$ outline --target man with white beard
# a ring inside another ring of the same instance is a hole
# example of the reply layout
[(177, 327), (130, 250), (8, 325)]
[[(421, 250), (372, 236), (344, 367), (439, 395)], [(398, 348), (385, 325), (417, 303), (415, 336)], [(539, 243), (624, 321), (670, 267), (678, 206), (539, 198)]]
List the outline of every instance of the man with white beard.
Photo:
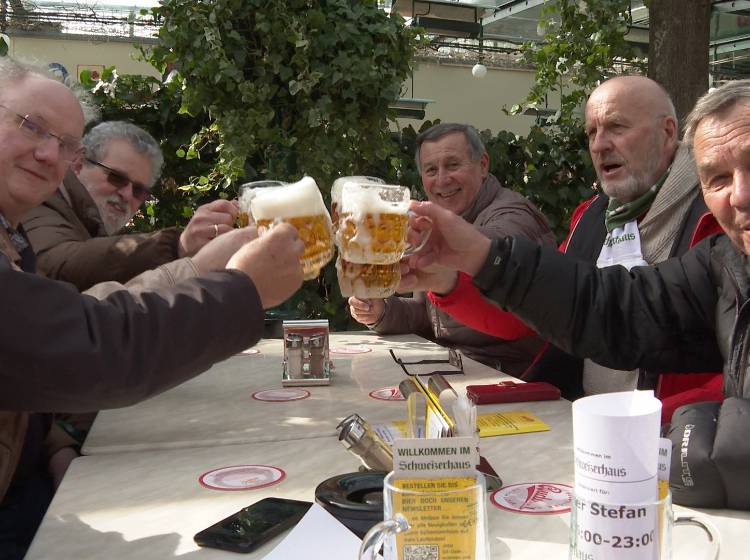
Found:
[(144, 202), (151, 198), (151, 189), (160, 176), (164, 159), (157, 141), (146, 131), (130, 123), (119, 121), (102, 122), (90, 130), (83, 139), (85, 157), (73, 165), (55, 195), (24, 217), (24, 225), (37, 255), (37, 269), (48, 277), (73, 283), (82, 291), (98, 283), (108, 281), (126, 282), (138, 274), (179, 258), (192, 256), (211, 239), (233, 229), (237, 214), (236, 204), (227, 200), (218, 200), (199, 207), (185, 229), (168, 228), (151, 233), (121, 233)]

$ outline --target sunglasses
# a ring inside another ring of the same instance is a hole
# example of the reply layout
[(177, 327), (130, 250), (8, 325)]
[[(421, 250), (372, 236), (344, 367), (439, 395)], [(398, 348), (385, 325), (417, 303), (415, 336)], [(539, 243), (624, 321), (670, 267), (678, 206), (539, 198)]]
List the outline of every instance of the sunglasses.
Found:
[[(409, 376), (422, 376), (438, 374), (443, 375), (464, 374), (461, 356), (455, 349), (449, 349), (447, 360), (443, 359), (428, 359), (411, 362), (406, 362), (397, 357), (392, 349), (388, 349), (395, 362), (400, 365), (405, 374)], [(408, 365), (425, 365), (428, 364), (448, 364), (458, 369), (455, 370), (435, 370), (423, 373), (417, 373), (409, 372), (406, 367)]]
[(153, 197), (149, 188), (139, 182), (132, 180), (126, 175), (118, 171), (113, 169), (102, 163), (87, 157), (86, 161), (103, 169), (107, 172), (107, 180), (109, 184), (119, 190), (131, 185), (133, 197), (144, 203)]

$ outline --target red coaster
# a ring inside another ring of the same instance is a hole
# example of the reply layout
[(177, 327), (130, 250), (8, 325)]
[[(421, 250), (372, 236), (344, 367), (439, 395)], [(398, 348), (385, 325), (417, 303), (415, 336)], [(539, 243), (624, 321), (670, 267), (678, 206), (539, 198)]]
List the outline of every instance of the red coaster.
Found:
[(225, 491), (233, 491), (257, 489), (276, 484), (285, 478), (286, 472), (276, 467), (261, 465), (238, 465), (221, 468), (206, 472), (199, 477), (199, 483), (206, 488)]
[(573, 496), (573, 488), (566, 484), (535, 482), (509, 485), (501, 488), (491, 495), (491, 501), (496, 507), (510, 512), (537, 515), (559, 514), (569, 512), (571, 508), (571, 503)]
[(384, 387), (370, 392), (369, 395), (370, 397), (378, 400), (389, 401), (404, 401), (405, 399), (400, 392), (399, 388), (394, 386), (395, 387)]
[(339, 346), (331, 347), (330, 350), (331, 353), (340, 354), (358, 354), (371, 352), (372, 348), (362, 345), (349, 345), (345, 346)]
[(282, 388), (280, 389), (271, 389), (259, 391), (252, 394), (253, 399), (266, 402), (283, 402), (301, 400), (310, 397), (310, 392), (304, 389), (298, 388)]

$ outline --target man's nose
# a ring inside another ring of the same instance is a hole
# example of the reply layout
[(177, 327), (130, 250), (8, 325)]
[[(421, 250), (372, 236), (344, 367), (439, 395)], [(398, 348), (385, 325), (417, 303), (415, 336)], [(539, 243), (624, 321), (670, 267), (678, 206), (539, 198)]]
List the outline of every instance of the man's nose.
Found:
[(735, 170), (733, 178), (733, 182), (730, 203), (733, 207), (745, 210), (750, 210), (750, 171), (746, 170)]
[(50, 136), (50, 137), (40, 141), (35, 148), (34, 154), (37, 160), (42, 161), (50, 165), (56, 165), (62, 161), (61, 147), (58, 139)]
[(602, 131), (591, 136), (589, 140), (589, 149), (592, 154), (597, 153), (601, 153), (610, 150), (612, 147), (611, 138), (606, 132)]

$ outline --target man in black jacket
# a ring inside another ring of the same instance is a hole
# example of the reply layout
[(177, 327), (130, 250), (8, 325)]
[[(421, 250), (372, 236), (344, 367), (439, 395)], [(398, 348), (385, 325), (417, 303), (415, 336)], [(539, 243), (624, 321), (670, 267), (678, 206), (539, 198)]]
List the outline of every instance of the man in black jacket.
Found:
[[(717, 367), (717, 351), (723, 359), (725, 403), (715, 407), (716, 422), (706, 422), (704, 434), (691, 433), (692, 439), (710, 438), (709, 453), (698, 454), (698, 446), (689, 447), (684, 456), (676, 454), (672, 482), (677, 501), (690, 504), (750, 509), (750, 488), (746, 483), (746, 472), (750, 464), (750, 444), (746, 435), (750, 427), (750, 381), (748, 377), (750, 342), (750, 271), (747, 264), (750, 253), (750, 80), (726, 83), (700, 99), (687, 121), (685, 141), (692, 145), (705, 202), (726, 234), (710, 237), (682, 256), (651, 267), (635, 267), (629, 272), (621, 265), (599, 269), (518, 238), (489, 239), (461, 223), (453, 215), (428, 203), (413, 203), (415, 213), (432, 218), (432, 234), (427, 248), (410, 263), (416, 269), (436, 264), (464, 271), (484, 294), (512, 312), (547, 339), (574, 355), (587, 356), (609, 367), (669, 369), (675, 371), (711, 370)], [(421, 281), (418, 272), (405, 275), (400, 288), (411, 289)], [(678, 475), (686, 469), (692, 474), (687, 478)], [(417, 219), (414, 224), (418, 231), (423, 220)], [(683, 439), (676, 433), (673, 442)]]

